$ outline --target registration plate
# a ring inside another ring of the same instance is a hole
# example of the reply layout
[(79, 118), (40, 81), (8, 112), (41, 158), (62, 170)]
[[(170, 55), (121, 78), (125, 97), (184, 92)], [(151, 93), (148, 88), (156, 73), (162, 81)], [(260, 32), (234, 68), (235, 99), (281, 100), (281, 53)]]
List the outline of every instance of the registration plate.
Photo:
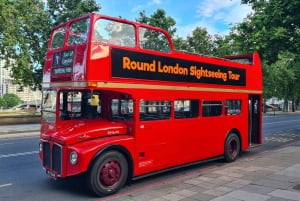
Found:
[(56, 173), (51, 171), (52, 170), (46, 170), (46, 174), (52, 178), (55, 179), (57, 179), (57, 177)]

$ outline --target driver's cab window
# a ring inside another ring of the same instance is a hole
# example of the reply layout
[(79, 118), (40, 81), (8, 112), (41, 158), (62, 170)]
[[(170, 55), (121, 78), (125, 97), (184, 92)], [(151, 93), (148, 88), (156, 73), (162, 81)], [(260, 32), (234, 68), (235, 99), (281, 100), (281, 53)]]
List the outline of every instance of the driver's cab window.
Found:
[(60, 94), (60, 119), (62, 120), (83, 119), (99, 119), (101, 115), (101, 96), (100, 92), (94, 91), (93, 92), (89, 91), (61, 91)]

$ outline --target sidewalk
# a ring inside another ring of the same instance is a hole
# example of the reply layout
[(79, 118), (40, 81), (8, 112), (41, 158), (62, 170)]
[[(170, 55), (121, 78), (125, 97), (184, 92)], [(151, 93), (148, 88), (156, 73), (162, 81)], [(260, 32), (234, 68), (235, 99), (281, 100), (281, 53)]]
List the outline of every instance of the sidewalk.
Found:
[(41, 125), (39, 124), (18, 124), (14, 125), (0, 125), (0, 139), (7, 138), (21, 137), (26, 136), (39, 135), (39, 133)]
[(257, 155), (248, 157), (241, 157), (238, 161), (231, 163), (225, 163), (221, 166), (214, 166), (197, 170), (187, 174), (179, 176), (152, 184), (144, 186), (138, 189), (129, 190), (125, 190), (117, 195), (100, 199), (100, 200), (121, 201), (201, 201), (268, 201), (300, 201), (300, 141), (281, 148), (261, 153)]

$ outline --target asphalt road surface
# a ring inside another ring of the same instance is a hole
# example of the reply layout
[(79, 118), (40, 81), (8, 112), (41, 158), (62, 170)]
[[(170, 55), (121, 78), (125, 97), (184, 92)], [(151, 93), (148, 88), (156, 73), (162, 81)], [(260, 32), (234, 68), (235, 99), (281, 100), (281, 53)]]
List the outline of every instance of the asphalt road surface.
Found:
[[(70, 201), (68, 200), (77, 201), (98, 201), (99, 198), (92, 196), (84, 186), (83, 177), (79, 176), (63, 180), (59, 180), (55, 181), (48, 178), (41, 166), (38, 156), (38, 137), (27, 137), (25, 138), (0, 140), (0, 201), (7, 201)], [(300, 140), (300, 114), (287, 115), (267, 116), (263, 117), (263, 124), (264, 142), (263, 146), (246, 151), (241, 157), (246, 157), (253, 154), (257, 154), (270, 149), (287, 145)], [(184, 168), (177, 170), (135, 181), (129, 186), (124, 187), (120, 193), (132, 190), (161, 181), (193, 171), (204, 168), (222, 164), (222, 161), (216, 159), (216, 161), (194, 165), (188, 168)]]

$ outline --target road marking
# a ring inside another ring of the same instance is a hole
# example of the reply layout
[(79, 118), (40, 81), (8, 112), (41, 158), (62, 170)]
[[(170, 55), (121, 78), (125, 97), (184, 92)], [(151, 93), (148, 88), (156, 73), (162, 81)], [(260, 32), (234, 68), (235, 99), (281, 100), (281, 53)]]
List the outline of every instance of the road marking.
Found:
[(299, 122), (299, 120), (290, 120), (288, 121), (282, 121), (278, 122), (266, 123), (262, 123), (265, 125), (274, 124), (287, 123), (295, 121)]
[(0, 155), (0, 159), (3, 158), (7, 158), (20, 156), (29, 155), (36, 154), (39, 152), (37, 151), (30, 151), (32, 152), (28, 152), (16, 153), (12, 154)]
[(0, 146), (9, 145), (16, 144), (14, 143), (1, 143)]
[(6, 183), (8, 184), (4, 184), (0, 185), (0, 188), (11, 186), (12, 186), (12, 183)]

